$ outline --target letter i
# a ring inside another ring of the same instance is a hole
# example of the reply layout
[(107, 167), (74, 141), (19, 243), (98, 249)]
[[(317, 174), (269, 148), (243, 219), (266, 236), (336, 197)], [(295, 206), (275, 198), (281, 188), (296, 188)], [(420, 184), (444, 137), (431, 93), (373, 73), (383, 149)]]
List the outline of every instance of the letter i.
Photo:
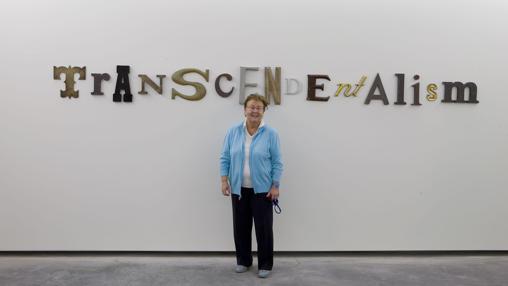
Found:
[[(421, 105), (419, 101), (419, 94), (420, 84), (421, 83), (417, 82), (416, 83), (412, 85), (413, 89), (413, 93), (414, 97), (413, 98), (413, 102), (411, 105), (417, 106)], [(419, 75), (414, 75), (413, 79), (415, 80), (419, 80)]]

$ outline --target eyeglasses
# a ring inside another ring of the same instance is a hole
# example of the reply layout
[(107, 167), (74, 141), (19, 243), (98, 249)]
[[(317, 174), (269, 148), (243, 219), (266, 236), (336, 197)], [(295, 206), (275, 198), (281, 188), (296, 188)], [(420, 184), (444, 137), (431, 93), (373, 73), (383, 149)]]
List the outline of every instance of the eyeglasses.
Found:
[(263, 111), (264, 109), (264, 107), (252, 107), (251, 106), (247, 107), (248, 110), (253, 111)]

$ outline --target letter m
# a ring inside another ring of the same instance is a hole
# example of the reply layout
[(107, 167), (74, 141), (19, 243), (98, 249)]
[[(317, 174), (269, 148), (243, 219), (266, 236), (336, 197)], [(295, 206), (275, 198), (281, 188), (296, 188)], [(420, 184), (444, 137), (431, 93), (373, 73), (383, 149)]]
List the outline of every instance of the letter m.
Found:
[[(477, 99), (477, 86), (475, 83), (471, 82), (464, 83), (460, 82), (442, 82), (445, 88), (444, 95), (444, 99), (440, 102), (447, 103), (480, 103)], [(467, 102), (465, 99), (465, 89), (467, 88), (469, 92)], [(452, 99), (452, 95), (454, 88), (456, 91), (456, 100)]]

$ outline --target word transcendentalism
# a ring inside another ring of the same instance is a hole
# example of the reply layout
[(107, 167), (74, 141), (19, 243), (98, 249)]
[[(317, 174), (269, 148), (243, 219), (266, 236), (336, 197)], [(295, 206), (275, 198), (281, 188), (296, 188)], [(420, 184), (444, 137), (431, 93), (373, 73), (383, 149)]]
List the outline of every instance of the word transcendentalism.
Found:
[[(202, 82), (185, 80), (184, 75), (195, 74), (208, 83), (210, 79), (210, 71), (193, 68), (184, 68), (173, 73), (171, 79), (176, 85), (193, 87), (196, 91), (192, 94), (184, 94), (172, 87), (171, 92), (171, 99), (179, 97), (186, 100), (195, 101), (203, 99), (207, 93), (207, 89)], [(477, 86), (474, 82), (442, 81), (441, 103), (469, 103), (474, 104), (479, 103), (477, 96)], [(86, 67), (53, 66), (53, 78), (61, 81), (64, 74), (65, 90), (59, 91), (62, 98), (79, 98), (79, 90), (75, 90), (75, 75), (78, 75), (78, 80), (86, 80)], [(275, 105), (281, 105), (281, 68), (277, 66), (273, 69), (269, 67), (264, 67), (264, 86), (265, 96), (270, 104), (272, 98)], [(129, 76), (131, 66), (117, 65), (116, 83), (113, 95), (113, 102), (132, 102), (133, 98)], [(307, 93), (306, 100), (327, 102), (331, 96), (324, 96), (325, 89), (323, 81), (331, 81), (329, 75), (323, 74), (308, 74), (307, 79)], [(367, 105), (374, 101), (378, 101), (386, 105), (390, 104), (389, 97), (386, 92), (379, 73), (377, 73), (369, 87), (364, 101)], [(364, 88), (367, 76), (363, 75), (357, 83), (338, 83), (333, 96), (357, 97), (360, 91)], [(233, 76), (227, 73), (222, 73), (215, 78), (214, 82), (215, 92), (222, 97), (228, 97), (232, 95), (235, 88), (231, 83)], [(239, 94), (239, 103), (243, 104), (248, 88), (256, 88), (259, 83), (246, 82), (247, 73), (254, 73), (259, 72), (260, 67), (240, 67)], [(147, 86), (162, 95), (165, 75), (155, 75), (158, 80), (158, 84), (146, 74), (139, 74), (140, 84), (139, 95), (147, 95)], [(394, 105), (406, 105), (405, 90), (405, 83), (406, 75), (402, 73), (394, 73), (394, 79), (397, 87), (395, 96), (389, 96), (395, 98)], [(90, 94), (95, 96), (104, 95), (102, 91), (102, 82), (110, 80), (111, 76), (107, 73), (91, 73), (94, 83), (94, 89)], [(413, 80), (410, 105), (420, 106), (420, 75), (412, 75)], [(302, 89), (302, 83), (295, 78), (285, 78), (286, 87), (285, 91), (287, 95), (300, 93)], [(438, 89), (438, 84), (430, 83), (426, 85), (426, 101), (435, 101), (439, 98)], [(230, 87), (226, 90), (222, 89), (224, 84)], [(321, 89), (320, 96), (315, 92)]]

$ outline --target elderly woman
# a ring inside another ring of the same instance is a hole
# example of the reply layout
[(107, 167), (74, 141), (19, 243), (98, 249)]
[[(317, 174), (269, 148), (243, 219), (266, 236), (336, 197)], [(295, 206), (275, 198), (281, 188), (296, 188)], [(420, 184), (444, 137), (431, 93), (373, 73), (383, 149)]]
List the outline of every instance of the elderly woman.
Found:
[(258, 277), (263, 278), (268, 277), (273, 267), (273, 214), (272, 201), (279, 197), (279, 184), (283, 166), (281, 160), (279, 137), (275, 129), (271, 128), (263, 122), (263, 116), (268, 103), (263, 96), (254, 94), (247, 97), (244, 103), (244, 110), (245, 120), (229, 129), (225, 138), (220, 159), (220, 168), (223, 196), (229, 196), (232, 192), (232, 200), (234, 235), (237, 264), (235, 270), (238, 273), (246, 272), (253, 262), (251, 247), (252, 220), (254, 220), (258, 250)]

